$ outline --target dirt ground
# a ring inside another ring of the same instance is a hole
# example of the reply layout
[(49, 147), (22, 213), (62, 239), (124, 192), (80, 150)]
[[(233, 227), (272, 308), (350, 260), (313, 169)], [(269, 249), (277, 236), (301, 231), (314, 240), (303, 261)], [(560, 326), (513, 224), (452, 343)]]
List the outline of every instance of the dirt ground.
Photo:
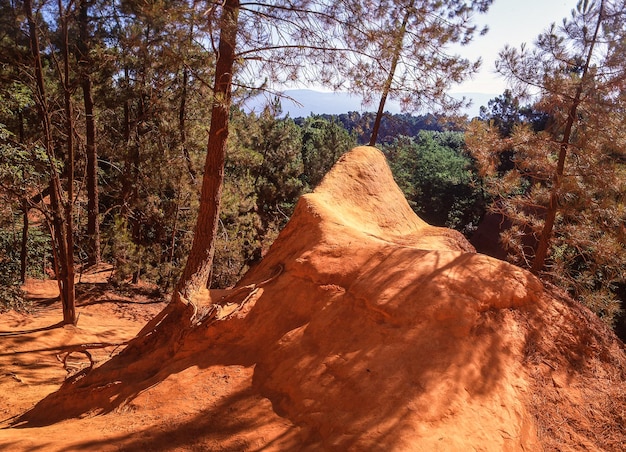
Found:
[(54, 281), (29, 281), (25, 288), (36, 302), (33, 314), (0, 313), (0, 450), (17, 451), (327, 451), (609, 451), (622, 452), (626, 443), (626, 355), (623, 344), (592, 313), (517, 267), (476, 253), (458, 232), (431, 227), (415, 216), (395, 185), (381, 153), (365, 146), (346, 155), (312, 194), (302, 197), (291, 220), (262, 261), (233, 289), (196, 294), (189, 304), (168, 305), (148, 287), (128, 287), (123, 292), (106, 285), (106, 269), (84, 276), (79, 285), (78, 325), (60, 327), (61, 312)]
[[(62, 422), (42, 428), (0, 430), (0, 449), (9, 451), (134, 450), (217, 450), (240, 450), (241, 445), (251, 443), (245, 434), (238, 436), (237, 431), (251, 431), (263, 438), (263, 444), (280, 440), (286, 426), (293, 427), (290, 423), (271, 413), (271, 403), (250, 391), (252, 369), (241, 366), (217, 366), (201, 370), (193, 366), (169, 378), (157, 390), (143, 396), (139, 394), (133, 401), (105, 417), (87, 416), (83, 419)], [(27, 314), (10, 311), (0, 314), (0, 418), (3, 425), (58, 389), (64, 381), (93, 364), (97, 366), (115, 355), (122, 346), (111, 345), (101, 348), (90, 348), (91, 360), (81, 351), (69, 352), (87, 344), (91, 346), (122, 343), (134, 337), (146, 323), (165, 307), (165, 300), (154, 296), (150, 287), (129, 287), (123, 295), (106, 284), (106, 274), (83, 278), (83, 284), (77, 286), (79, 294), (77, 305), (79, 319), (76, 326), (58, 326), (62, 317), (56, 281), (29, 280), (24, 287), (29, 299), (33, 301), (32, 312)], [(207, 406), (215, 408), (214, 412), (206, 413)]]

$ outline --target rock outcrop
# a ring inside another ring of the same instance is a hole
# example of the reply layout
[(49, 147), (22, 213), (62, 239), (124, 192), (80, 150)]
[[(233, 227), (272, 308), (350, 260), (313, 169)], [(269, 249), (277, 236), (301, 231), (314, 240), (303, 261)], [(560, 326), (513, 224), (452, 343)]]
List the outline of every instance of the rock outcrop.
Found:
[(481, 255), (457, 232), (428, 225), (414, 214), (394, 182), (383, 155), (372, 147), (359, 147), (342, 157), (313, 193), (302, 197), (292, 218), (264, 258), (234, 289), (207, 294), (211, 301), (199, 307), (192, 322), (182, 329), (184, 314), (171, 308), (162, 322), (123, 352), (79, 380), (69, 382), (20, 419), (23, 428), (78, 416), (87, 418), (63, 423), (74, 428), (81, 422), (114, 439), (91, 414), (112, 417), (121, 410), (136, 418), (160, 410), (155, 402), (189, 407), (191, 414), (163, 415), (154, 430), (141, 430), (139, 440), (124, 436), (121, 448), (163, 444), (166, 434), (177, 439), (176, 447), (204, 447), (214, 450), (479, 450), (488, 451), (581, 450), (618, 450), (623, 445), (626, 361), (622, 344), (584, 309), (543, 285), (531, 274), (505, 262)]

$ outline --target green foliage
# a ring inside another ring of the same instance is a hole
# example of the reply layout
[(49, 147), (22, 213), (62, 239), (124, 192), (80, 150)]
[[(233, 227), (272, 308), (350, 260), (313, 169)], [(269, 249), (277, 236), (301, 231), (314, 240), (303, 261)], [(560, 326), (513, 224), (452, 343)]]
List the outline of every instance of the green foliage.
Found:
[(10, 286), (0, 285), (0, 313), (12, 310), (19, 312), (28, 312), (31, 307), (31, 303), (25, 297), (23, 290), (17, 285), (8, 285)]
[[(4, 125), (0, 123), (0, 200), (3, 205), (0, 211), (0, 305), (7, 309), (27, 309), (28, 305), (20, 288), (20, 256), (22, 237), (22, 229), (16, 226), (16, 210), (23, 214), (23, 207), (31, 205), (31, 197), (42, 190), (47, 181), (48, 161), (46, 153), (38, 146), (25, 146), (15, 142), (12, 133), (7, 130)], [(42, 278), (45, 274), (44, 269), (50, 265), (50, 242), (48, 234), (39, 227), (29, 229), (26, 251), (27, 276)]]
[(534, 131), (545, 130), (550, 117), (548, 113), (537, 110), (528, 105), (521, 107), (519, 98), (515, 96), (511, 90), (506, 89), (502, 95), (488, 101), (488, 107), (482, 106), (480, 109), (480, 120), (487, 122), (491, 122), (493, 126), (497, 128), (502, 137), (509, 137), (513, 134), (514, 127), (524, 123), (531, 125)]
[[(588, 133), (582, 124), (578, 129), (576, 145), (572, 147), (572, 158), (567, 160), (559, 198), (559, 209), (551, 242), (547, 265), (542, 277), (568, 290), (571, 296), (588, 306), (610, 325), (614, 324), (621, 309), (620, 302), (616, 296), (616, 287), (624, 282), (626, 271), (626, 235), (623, 228), (626, 223), (626, 168), (598, 135)], [(534, 132), (531, 125), (516, 126), (510, 138), (502, 138), (497, 128), (476, 120), (467, 131), (468, 146), (478, 163), (485, 189), (493, 201), (489, 209), (505, 216), (511, 226), (502, 232), (500, 239), (510, 261), (524, 267), (529, 266), (534, 254), (536, 238), (541, 234), (545, 209), (549, 203), (551, 185), (559, 147), (549, 131)], [(512, 166), (504, 172), (497, 164), (503, 152), (512, 152)]]
[(268, 108), (259, 116), (244, 113), (236, 109), (232, 111), (231, 130), (226, 165), (226, 179), (222, 195), (222, 205), (212, 280), (212, 287), (226, 287), (235, 283), (247, 269), (261, 258), (291, 215), (296, 202), (305, 187), (302, 182), (303, 168), (301, 156), (302, 149), (300, 128), (290, 119), (278, 119), (276, 110)]
[[(0, 197), (4, 198), (5, 202), (14, 201), (25, 201), (35, 192), (41, 191), (47, 182), (47, 176), (49, 169), (49, 160), (45, 150), (35, 145), (27, 147), (15, 142), (12, 134), (4, 125), (0, 123)], [(61, 166), (60, 162), (56, 161), (57, 165)]]
[[(0, 311), (11, 309), (21, 311), (28, 310), (31, 303), (24, 298), (24, 294), (20, 287), (20, 255), (22, 236), (21, 231), (16, 225), (17, 218), (4, 218), (0, 228)], [(27, 277), (38, 278), (45, 278), (45, 269), (49, 267), (51, 259), (49, 254), (50, 244), (49, 235), (39, 228), (30, 228), (27, 245)]]
[(17, 231), (7, 228), (2, 228), (0, 231), (0, 286), (19, 286), (20, 270), (20, 257), (19, 255), (21, 236)]
[(212, 287), (229, 287), (236, 283), (251, 264), (259, 259), (263, 246), (263, 237), (259, 237), (260, 221), (255, 211), (256, 207), (253, 182), (252, 178), (249, 174), (245, 177), (227, 179), (223, 188), (221, 212), (217, 238), (212, 280)]
[[(203, 170), (215, 67), (214, 41), (221, 8), (217, 3), (207, 10), (205, 5), (182, 2), (156, 2), (36, 4), (35, 24), (40, 44), (46, 99), (36, 99), (46, 103), (53, 149), (41, 150), (43, 126), (33, 94), (37, 92), (24, 7), (19, 3), (0, 2), (0, 124), (0, 160), (0, 198), (10, 211), (34, 206), (50, 218), (49, 204), (43, 201), (50, 182), (50, 166), (57, 166), (63, 193), (70, 187), (75, 188), (71, 204), (74, 223), (75, 263), (83, 263), (88, 244), (86, 221), (88, 200), (83, 181), (86, 167), (86, 100), (93, 96), (98, 160), (100, 228), (103, 240), (102, 258), (116, 264), (118, 283), (144, 278), (159, 284), (164, 291), (171, 287), (184, 263), (190, 246), (197, 208), (197, 194)], [(301, 123), (279, 118), (279, 104), (275, 103), (260, 115), (247, 115), (233, 108), (213, 281), (214, 286), (228, 286), (261, 257), (286, 222), (300, 194), (313, 188), (341, 155), (355, 145), (355, 137), (369, 138), (374, 114), (349, 115), (344, 118), (308, 118)], [(241, 13), (238, 33), (245, 56), (236, 62), (234, 98), (259, 87), (260, 72), (273, 81), (303, 76), (315, 81), (342, 82), (348, 75), (337, 69), (356, 62), (345, 58), (351, 53), (339, 48), (341, 15), (361, 21), (360, 29), (387, 26), (382, 9), (379, 23), (369, 23), (367, 14), (355, 16), (349, 4), (304, 4), (274, 8), (275, 15), (263, 14), (263, 7)], [(400, 116), (385, 118), (381, 132), (386, 140), (401, 131), (412, 135), (418, 127), (427, 128), (428, 117)], [(425, 27), (443, 44), (475, 33), (461, 13), (489, 0), (466, 5), (446, 23), (460, 34), (450, 35)], [(64, 87), (63, 46), (59, 6), (66, 9), (69, 31), (68, 86)], [(76, 160), (73, 175), (60, 165), (68, 157), (66, 124), (72, 121)], [(300, 45), (275, 46), (274, 38), (287, 35)], [(65, 117), (64, 93), (71, 92), (72, 118)], [(83, 98), (84, 75), (89, 75), (92, 94)], [(449, 59), (447, 66), (466, 66), (457, 57)], [(436, 4), (437, 14), (452, 13), (451, 9)], [(387, 33), (376, 35), (384, 48)], [(386, 17), (396, 20), (391, 9)], [(55, 152), (59, 161), (49, 160)], [(432, 75), (436, 64), (427, 69)], [(363, 47), (375, 43), (359, 42)]]
[(5, 229), (0, 229), (0, 313), (10, 309), (21, 310), (26, 305), (23, 292), (20, 287), (20, 267), (19, 254), (17, 257), (15, 251), (20, 249), (19, 244), (16, 243), (15, 236)]
[[(626, 222), (626, 179), (624, 152), (626, 142), (624, 110), (626, 99), (621, 88), (626, 80), (625, 36), (626, 6), (622, 1), (604, 0), (600, 2), (580, 1), (570, 16), (559, 26), (554, 24), (537, 38), (534, 46), (517, 49), (507, 46), (501, 53), (496, 68), (511, 81), (519, 94), (538, 92), (542, 94), (532, 108), (544, 118), (540, 126), (529, 117), (519, 120), (518, 105), (508, 99), (497, 99), (495, 103), (510, 109), (493, 110), (497, 117), (484, 117), (492, 123), (473, 122), (468, 131), (468, 146), (478, 162), (486, 190), (493, 198), (491, 209), (503, 215), (512, 226), (500, 235), (511, 260), (536, 272), (542, 277), (567, 289), (572, 296), (587, 305), (609, 324), (614, 324), (621, 307), (617, 296), (625, 281), (626, 269), (624, 229)], [(503, 129), (496, 120), (517, 114), (517, 124)], [(505, 151), (511, 154), (504, 169), (496, 164)]]
[(183, 3), (170, 4), (150, 2), (122, 4), (123, 13), (118, 23), (102, 22), (100, 32), (110, 33), (106, 40), (92, 48), (93, 58), (99, 58), (97, 67), (91, 68), (96, 85), (94, 91), (98, 121), (97, 142), (99, 158), (101, 229), (103, 240), (103, 259), (119, 264), (118, 282), (142, 279), (158, 284), (162, 291), (168, 291), (177, 279), (187, 257), (197, 210), (197, 193), (201, 176), (201, 162), (206, 153), (206, 133), (210, 115), (211, 93), (207, 85), (213, 70), (213, 54), (200, 43), (207, 36), (206, 19), (198, 20), (199, 11)]
[[(422, 115), (405, 114), (385, 114), (382, 119), (377, 143), (381, 143), (382, 145), (391, 143), (395, 138), (401, 135), (413, 137), (417, 137), (421, 131), (427, 130), (434, 131), (454, 130), (448, 122), (445, 117), (430, 114)], [(371, 135), (376, 115), (374, 112), (350, 112), (337, 115), (329, 115), (327, 114), (317, 115), (316, 118), (339, 124), (352, 136), (357, 144), (368, 144)], [(295, 122), (304, 128), (304, 122), (309, 118), (297, 118)]]
[(103, 256), (105, 260), (114, 263), (115, 269), (112, 282), (121, 285), (141, 279), (158, 285), (164, 293), (175, 283), (183, 265), (191, 242), (191, 229), (194, 219), (192, 209), (188, 206), (193, 205), (190, 194), (185, 198), (175, 197), (175, 193), (161, 197), (149, 196), (137, 207), (130, 218), (122, 214), (115, 215), (112, 220), (107, 221), (103, 230)]
[(327, 118), (320, 116), (311, 116), (301, 121), (302, 135), (302, 158), (304, 167), (302, 178), (305, 184), (311, 189), (315, 188), (330, 169), (342, 155), (357, 145), (354, 136), (349, 134), (336, 117)]
[(140, 271), (139, 267), (141, 260), (142, 252), (141, 247), (133, 242), (126, 219), (120, 216), (116, 216), (114, 220), (113, 227), (107, 228), (107, 232), (104, 236), (105, 240), (105, 256), (113, 262), (116, 270), (113, 274), (112, 282), (117, 285), (123, 284), (131, 278), (136, 273)]
[(301, 152), (302, 148), (300, 130), (291, 119), (278, 120), (272, 111), (265, 109), (258, 121), (258, 132), (250, 135), (250, 148), (261, 157), (260, 164), (251, 167), (251, 174), (254, 179), (256, 195), (257, 212), (260, 217), (263, 228), (267, 228), (271, 222), (281, 226), (290, 215), (303, 188), (301, 178), (303, 169)]
[[(16, 210), (22, 213), (25, 206), (31, 207), (31, 198), (45, 187), (47, 183), (50, 160), (44, 150), (36, 145), (25, 145), (17, 142), (15, 135), (6, 125), (0, 122), (0, 202), (2, 206), (0, 210), (0, 312), (10, 309), (21, 311), (28, 311), (31, 303), (26, 300), (20, 287), (21, 281), (21, 255), (22, 229), (16, 227)], [(50, 241), (47, 233), (43, 232), (38, 226), (29, 230), (25, 256), (26, 268), (26, 277), (42, 278), (45, 274), (44, 269), (50, 265), (49, 258)], [(15, 122), (15, 113), (21, 113), (32, 106), (30, 92), (24, 84), (15, 81), (11, 83), (0, 84), (0, 121)], [(60, 161), (55, 163), (61, 167)]]
[(0, 85), (0, 112), (0, 117), (12, 116), (15, 112), (21, 112), (33, 105), (33, 102), (29, 88), (19, 81), (13, 81), (12, 83)]
[(409, 203), (422, 219), (434, 225), (451, 227), (469, 233), (474, 229), (484, 210), (481, 186), (473, 169), (473, 162), (464, 152), (464, 138), (462, 133), (454, 132), (432, 132), (422, 131), (416, 139), (402, 136), (383, 148), (390, 162), (391, 169), (398, 184), (405, 194)]

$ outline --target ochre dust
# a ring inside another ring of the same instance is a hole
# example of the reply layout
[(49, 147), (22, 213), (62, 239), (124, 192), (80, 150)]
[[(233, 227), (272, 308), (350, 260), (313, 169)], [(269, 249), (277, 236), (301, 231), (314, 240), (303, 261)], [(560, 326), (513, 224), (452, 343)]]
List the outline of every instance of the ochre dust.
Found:
[[(394, 181), (382, 154), (372, 147), (358, 147), (343, 157), (313, 193), (301, 198), (290, 221), (259, 265), (252, 269), (234, 289), (198, 293), (184, 303), (167, 305), (142, 299), (97, 295), (99, 279), (88, 281), (93, 287), (82, 295), (78, 326), (55, 327), (61, 316), (53, 281), (31, 282), (26, 286), (41, 307), (30, 316), (11, 312), (0, 315), (0, 394), (4, 430), (0, 430), (0, 449), (12, 451), (134, 451), (289, 451), (293, 450), (380, 451), (534, 451), (623, 450), (626, 436), (626, 357), (623, 344), (588, 311), (518, 267), (477, 253), (457, 231), (429, 226), (413, 213)], [(93, 349), (91, 358), (74, 352), (63, 365), (64, 352), (82, 344), (126, 344)]]

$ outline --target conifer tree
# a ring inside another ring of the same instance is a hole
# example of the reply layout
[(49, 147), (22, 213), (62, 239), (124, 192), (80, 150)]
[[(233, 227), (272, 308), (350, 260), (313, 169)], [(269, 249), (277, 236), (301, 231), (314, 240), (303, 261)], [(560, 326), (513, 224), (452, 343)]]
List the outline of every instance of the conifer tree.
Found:
[(309, 116), (302, 124), (302, 158), (304, 167), (303, 172), (303, 179), (309, 189), (315, 188), (326, 174), (341, 156), (356, 145), (356, 139), (343, 126), (336, 117), (328, 119), (320, 116)]
[(48, 159), (50, 207), (43, 209), (51, 234), (55, 268), (62, 304), (64, 324), (76, 324), (74, 277), (74, 204), (73, 187), (74, 151), (72, 142), (73, 134), (73, 122), (72, 107), (69, 90), (69, 60), (67, 12), (59, 2), (57, 12), (60, 25), (61, 39), (62, 66), (57, 67), (57, 74), (63, 93), (63, 103), (65, 111), (66, 139), (66, 172), (65, 190), (61, 178), (60, 164), (56, 156), (52, 116), (41, 49), (39, 25), (31, 1), (24, 1), (24, 12), (28, 27), (34, 83), (33, 91), (42, 130), (42, 146)]
[[(602, 0), (597, 2), (581, 1), (568, 19), (559, 27), (554, 25), (538, 38), (535, 50), (506, 48), (501, 54), (498, 69), (512, 81), (519, 92), (538, 90), (539, 99), (533, 107), (550, 118), (540, 131), (530, 123), (514, 125), (510, 137), (502, 138), (494, 126), (475, 122), (468, 132), (468, 146), (479, 162), (488, 190), (494, 197), (494, 209), (502, 213), (513, 225), (502, 234), (503, 243), (516, 262), (567, 288), (576, 297), (582, 300), (610, 323), (614, 320), (619, 307), (615, 297), (615, 288), (626, 272), (624, 241), (619, 234), (626, 221), (624, 165), (622, 161), (624, 136), (624, 100), (619, 91), (625, 80), (623, 50), (626, 10), (623, 2)], [(501, 172), (499, 155), (512, 150), (513, 167)]]
[(78, 0), (78, 27), (79, 33), (76, 56), (79, 63), (79, 74), (82, 91), (85, 116), (85, 143), (86, 167), (87, 215), (87, 265), (97, 265), (101, 260), (98, 174), (96, 136), (96, 125), (92, 78), (93, 60), (91, 53), (92, 40), (90, 35), (89, 0)]
[[(436, 0), (368, 1), (357, 2), (337, 2), (333, 12), (335, 16), (344, 17), (348, 26), (344, 27), (345, 40), (360, 51), (349, 55), (350, 64), (344, 65), (350, 88), (364, 96), (366, 102), (374, 100), (378, 95), (378, 107), (369, 144), (373, 146), (376, 142), (387, 99), (398, 99), (405, 110), (415, 112), (424, 107), (454, 111), (466, 102), (454, 99), (446, 93), (451, 85), (460, 82), (478, 70), (481, 61), (471, 61), (451, 52), (451, 44), (468, 44), (478, 30), (473, 22), (475, 13), (486, 13), (493, 0), (456, 0), (443, 2)], [(487, 33), (485, 27), (480, 33)]]

